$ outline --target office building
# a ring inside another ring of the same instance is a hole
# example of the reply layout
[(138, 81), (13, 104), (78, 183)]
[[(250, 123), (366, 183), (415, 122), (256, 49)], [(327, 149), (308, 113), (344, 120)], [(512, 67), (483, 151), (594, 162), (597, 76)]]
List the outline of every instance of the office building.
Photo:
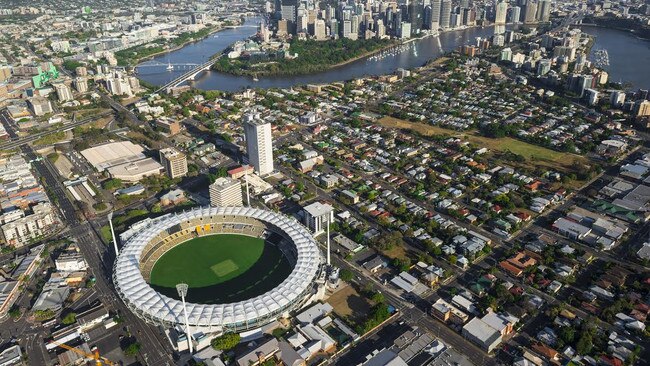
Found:
[(552, 61), (549, 59), (543, 59), (538, 62), (537, 72), (537, 76), (542, 76), (547, 74), (551, 69)]
[(432, 0), (431, 3), (431, 22), (430, 29), (434, 30), (438, 30), (440, 28), (441, 8), (441, 0)]
[(507, 47), (507, 48), (502, 49), (500, 56), (500, 61), (512, 61), (513, 52), (512, 52), (511, 48)]
[(440, 23), (440, 28), (445, 29), (449, 29), (450, 27), (450, 23), (452, 7), (452, 3), (451, 0), (441, 0)]
[(376, 38), (381, 39), (385, 37), (386, 35), (386, 29), (382, 20), (380, 19), (379, 18), (376, 22)]
[(87, 68), (83, 66), (79, 66), (75, 68), (75, 75), (79, 77), (83, 77), (88, 76)]
[(277, 28), (276, 35), (279, 36), (284, 36), (288, 35), (289, 27), (288, 21), (285, 19), (280, 19), (277, 24)]
[(129, 79), (124, 77), (118, 71), (106, 79), (106, 87), (109, 92), (113, 95), (133, 95), (131, 84), (132, 83)]
[(249, 114), (244, 116), (244, 122), (245, 135), (247, 146), (247, 153), (249, 162), (254, 168), (255, 172), (261, 175), (266, 175), (272, 173), (274, 169), (273, 162), (273, 153), (271, 124), (263, 120), (257, 115)]
[(210, 205), (214, 207), (243, 206), (242, 193), (241, 184), (239, 180), (226, 177), (221, 177), (216, 179), (214, 183), (209, 186)]
[(550, 20), (551, 2), (550, 0), (540, 0), (538, 4), (537, 9), (536, 20), (540, 22), (549, 22)]
[(53, 85), (55, 89), (58, 100), (62, 102), (69, 101), (74, 99), (72, 92), (69, 86), (65, 84), (61, 83), (55, 83), (57, 84), (53, 84)]
[[(0, 366), (6, 366), (23, 364), (23, 355), (21, 349), (19, 345), (16, 344), (4, 350), (0, 354)], [(8, 281), (4, 283), (3, 284), (7, 283)]]
[(334, 214), (334, 210), (332, 206), (326, 203), (315, 202), (303, 208), (303, 224), (312, 231), (315, 236), (325, 232), (327, 224), (333, 222)]
[(411, 27), (411, 30), (414, 35), (420, 33), (423, 28), (424, 24), (424, 17), (423, 19), (424, 11), (424, 7), (423, 0), (410, 0), (408, 7), (408, 10)]
[(171, 136), (175, 135), (181, 132), (181, 125), (179, 121), (166, 117), (162, 117), (155, 120), (156, 127), (161, 129), (165, 133)]
[(510, 9), (510, 22), (514, 24), (516, 24), (520, 23), (521, 12), (521, 8), (519, 6), (515, 6), (511, 8)]
[(86, 78), (82, 77), (78, 77), (74, 79), (73, 84), (74, 88), (79, 92), (82, 93), (86, 93), (88, 90), (88, 86)]
[(508, 4), (507, 2), (502, 0), (497, 3), (495, 7), (495, 24), (499, 25), (503, 25), (506, 24), (506, 17), (508, 8)]
[(401, 39), (406, 39), (410, 38), (411, 34), (411, 23), (407, 22), (401, 22), (400, 27), (398, 30), (398, 37)]
[(180, 152), (172, 148), (167, 148), (160, 150), (160, 160), (167, 173), (168, 176), (173, 179), (186, 175), (188, 171), (187, 162), (186, 156)]
[(640, 100), (636, 102), (635, 103), (633, 112), (634, 116), (638, 117), (649, 116), (650, 114), (650, 101), (646, 100)]
[(610, 96), (610, 102), (611, 106), (616, 107), (620, 107), (624, 105), (626, 96), (625, 92), (621, 91), (613, 91)]
[(27, 103), (32, 112), (36, 116), (42, 116), (49, 113), (52, 113), (53, 111), (50, 101), (46, 98), (38, 96), (40, 97), (35, 97), (28, 99)]
[(524, 24), (532, 24), (536, 22), (536, 19), (538, 3), (530, 0), (528, 0), (525, 7), (524, 18)]
[(325, 21), (322, 19), (317, 19), (314, 24), (314, 38), (317, 40), (325, 40), (326, 38), (326, 30)]
[(297, 8), (295, 0), (281, 0), (280, 11), (280, 19), (286, 20), (294, 25), (296, 21), (296, 12)]

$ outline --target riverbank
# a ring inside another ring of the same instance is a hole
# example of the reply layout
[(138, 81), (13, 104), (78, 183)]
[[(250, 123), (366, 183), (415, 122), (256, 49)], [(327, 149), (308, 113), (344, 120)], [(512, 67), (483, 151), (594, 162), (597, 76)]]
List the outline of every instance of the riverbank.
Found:
[(255, 77), (261, 76), (266, 77), (297, 76), (323, 72), (346, 65), (385, 50), (400, 45), (396, 40), (379, 40), (375, 39), (363, 40), (343, 39), (323, 41), (307, 40), (296, 40), (291, 43), (288, 53), (299, 55), (295, 58), (279, 58), (283, 56), (279, 53), (277, 59), (264, 62), (257, 62), (239, 59), (230, 59), (222, 55), (211, 68), (216, 71), (233, 75)]
[[(174, 47), (165, 48), (162, 46), (164, 49), (153, 53), (142, 56), (143, 57), (129, 58), (128, 64), (122, 66), (135, 66), (140, 63), (144, 61), (150, 60), (154, 58), (163, 54), (177, 51), (193, 43), (199, 42), (219, 32), (229, 29), (233, 26), (241, 25), (241, 21), (237, 24), (231, 24), (226, 26), (214, 27), (205, 34), (197, 38), (192, 38), (188, 40), (178, 44), (174, 44)], [(131, 48), (116, 52), (116, 59), (118, 53), (130, 50)], [(144, 47), (152, 43), (135, 46), (137, 47)], [(118, 65), (119, 63), (119, 57), (118, 59)], [(198, 31), (197, 33), (202, 31)]]
[[(413, 37), (405, 40), (398, 40), (394, 39), (381, 41), (389, 41), (389, 43), (376, 49), (371, 50), (337, 63), (328, 65), (321, 67), (315, 67), (303, 70), (293, 69), (284, 72), (254, 69), (256, 67), (262, 67), (266, 65), (278, 64), (278, 61), (260, 62), (255, 63), (238, 61), (234, 61), (239, 59), (228, 60), (229, 66), (222, 60), (222, 64), (218, 64), (219, 60), (213, 65), (212, 70), (225, 74), (234, 76), (254, 78), (263, 77), (292, 77), (309, 75), (313, 73), (318, 73), (334, 71), (338, 68), (348, 65), (360, 60), (369, 58), (372, 56), (397, 47), (426, 40), (428, 38), (434, 38), (443, 36), (449, 33), (469, 31), (476, 29), (483, 29), (483, 26), (466, 26), (455, 29), (441, 32), (429, 33), (427, 32), (417, 37)], [(224, 51), (214, 55), (213, 58), (224, 57)], [(353, 42), (369, 41), (367, 40), (357, 40)], [(319, 41), (319, 43), (329, 42), (331, 41)], [(298, 53), (300, 58), (300, 51)], [(314, 42), (316, 41), (308, 40)]]
[(625, 32), (630, 34), (641, 40), (650, 41), (650, 27), (633, 21), (635, 20), (614, 18), (586, 18), (592, 23), (584, 23), (577, 25), (578, 27), (582, 26), (616, 30)]
[[(420, 67), (450, 51), (456, 50), (463, 45), (473, 41), (478, 37), (482, 38), (491, 36), (493, 32), (492, 27), (473, 27), (442, 32), (436, 36), (426, 35), (415, 38), (407, 43), (408, 47), (401, 47), (394, 52), (384, 50), (393, 45), (383, 46), (372, 53), (365, 54), (359, 53), (353, 57), (336, 60), (323, 71), (297, 75), (259, 77), (254, 81), (252, 76), (242, 76), (216, 71), (205, 73), (192, 84), (196, 88), (206, 90), (237, 91), (247, 88), (286, 88), (296, 85), (320, 84), (353, 79), (373, 75), (385, 75), (393, 73), (398, 68), (410, 69)], [(219, 36), (211, 37), (187, 46), (180, 50), (153, 58), (162, 65), (168, 63), (194, 63), (198, 64), (208, 61), (214, 54), (226, 49), (238, 41), (245, 41), (255, 34), (257, 24), (262, 20), (259, 18), (248, 18), (243, 25), (237, 28), (223, 30)], [(137, 77), (156, 85), (163, 85), (181, 75), (185, 70), (167, 70), (163, 66), (140, 69)], [(384, 51), (381, 55), (376, 53)]]

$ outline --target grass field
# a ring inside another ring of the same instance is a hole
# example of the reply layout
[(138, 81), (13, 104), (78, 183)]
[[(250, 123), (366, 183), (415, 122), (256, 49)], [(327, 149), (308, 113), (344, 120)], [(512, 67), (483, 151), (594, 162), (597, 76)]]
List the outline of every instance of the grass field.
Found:
[(447, 135), (461, 138), (478, 146), (485, 147), (493, 151), (509, 151), (515, 154), (523, 156), (531, 165), (540, 166), (561, 170), (571, 167), (576, 162), (587, 163), (587, 159), (583, 157), (573, 154), (555, 151), (547, 148), (535, 145), (509, 137), (499, 138), (493, 138), (481, 136), (471, 131), (466, 131), (462, 132), (421, 123), (412, 122), (390, 117), (384, 117), (376, 122), (385, 127), (411, 130), (425, 136), (440, 135)]
[(240, 235), (220, 234), (199, 237), (178, 245), (167, 252), (157, 261), (152, 270), (150, 283), (154, 285), (168, 287), (173, 287), (180, 282), (186, 282), (190, 288), (210, 286), (227, 281), (247, 271), (260, 257), (263, 251), (264, 243), (262, 239)]
[(259, 295), (277, 286), (290, 274), (291, 268), (279, 249), (261, 239), (241, 235), (219, 234), (192, 239), (173, 248), (163, 255), (155, 264), (151, 273), (150, 285), (158, 291), (172, 298), (177, 298), (175, 284), (183, 282), (190, 286), (187, 301), (198, 303), (226, 303), (238, 301)]

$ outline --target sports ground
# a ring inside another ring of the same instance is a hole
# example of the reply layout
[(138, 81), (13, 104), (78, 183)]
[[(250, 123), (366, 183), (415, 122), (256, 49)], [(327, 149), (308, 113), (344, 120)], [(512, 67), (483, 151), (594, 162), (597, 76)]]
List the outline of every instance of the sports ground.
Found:
[(195, 238), (178, 245), (167, 252), (156, 262), (151, 273), (150, 285), (159, 292), (177, 299), (175, 285), (182, 282), (187, 283), (190, 289), (187, 297), (188, 301), (198, 303), (226, 303), (239, 301), (259, 295), (279, 285), (291, 273), (291, 268), (279, 249), (259, 238), (232, 234), (219, 234)]

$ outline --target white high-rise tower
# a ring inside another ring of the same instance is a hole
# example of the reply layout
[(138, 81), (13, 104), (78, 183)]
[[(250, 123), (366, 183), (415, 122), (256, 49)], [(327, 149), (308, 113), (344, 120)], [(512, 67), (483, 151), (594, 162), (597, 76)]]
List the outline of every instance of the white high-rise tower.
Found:
[(506, 18), (508, 6), (507, 2), (502, 0), (502, 1), (497, 2), (495, 9), (495, 24), (500, 25), (505, 25), (506, 23)]
[(244, 122), (245, 135), (247, 146), (247, 152), (249, 163), (253, 166), (255, 171), (260, 175), (264, 175), (272, 173), (274, 169), (273, 162), (273, 154), (272, 139), (271, 124), (261, 119), (258, 115), (248, 114), (244, 116)]

